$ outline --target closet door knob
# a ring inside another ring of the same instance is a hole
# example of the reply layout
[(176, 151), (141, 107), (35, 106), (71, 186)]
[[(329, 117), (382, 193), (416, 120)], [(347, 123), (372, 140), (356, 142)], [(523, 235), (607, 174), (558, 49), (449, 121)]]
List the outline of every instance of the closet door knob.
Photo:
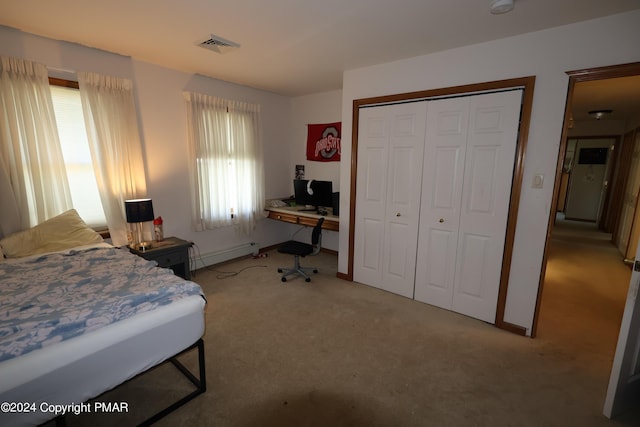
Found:
[(444, 223), (445, 219), (444, 221), (444, 218), (440, 218), (439, 221), (439, 223)]

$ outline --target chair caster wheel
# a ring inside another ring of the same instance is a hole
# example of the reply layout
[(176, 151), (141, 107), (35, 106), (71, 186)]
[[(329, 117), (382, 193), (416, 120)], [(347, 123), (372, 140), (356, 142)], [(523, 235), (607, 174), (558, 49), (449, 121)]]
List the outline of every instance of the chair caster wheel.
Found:
[(282, 269), (280, 268), (278, 268), (277, 271), (278, 273), (282, 273)]
[(281, 280), (282, 282), (286, 282), (287, 281), (286, 277), (282, 277)]
[(317, 274), (319, 272), (317, 271), (319, 270), (315, 269), (314, 268), (313, 273)]
[(310, 278), (306, 278), (305, 281), (305, 282), (309, 282), (312, 280)]

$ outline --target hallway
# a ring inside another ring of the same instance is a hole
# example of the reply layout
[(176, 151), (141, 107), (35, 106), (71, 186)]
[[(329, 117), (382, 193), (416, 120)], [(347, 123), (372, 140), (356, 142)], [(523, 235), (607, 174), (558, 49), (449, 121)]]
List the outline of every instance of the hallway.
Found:
[(552, 235), (545, 279), (537, 336), (546, 340), (561, 342), (574, 348), (576, 352), (586, 351), (599, 354), (610, 367), (614, 352), (631, 274), (631, 268), (622, 262), (622, 257), (617, 249), (611, 242), (611, 235), (599, 231), (594, 223), (570, 221), (558, 217)]
[(603, 405), (631, 275), (631, 267), (623, 263), (620, 253), (611, 241), (611, 235), (598, 231), (595, 224), (576, 221), (567, 221), (558, 217), (551, 239), (536, 339), (551, 343), (562, 348), (564, 352), (581, 366), (581, 370), (589, 373), (600, 387)]

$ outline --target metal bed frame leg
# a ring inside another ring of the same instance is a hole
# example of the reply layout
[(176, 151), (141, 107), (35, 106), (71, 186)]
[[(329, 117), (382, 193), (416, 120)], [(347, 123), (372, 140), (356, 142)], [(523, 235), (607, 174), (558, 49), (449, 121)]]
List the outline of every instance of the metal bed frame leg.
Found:
[[(206, 391), (206, 375), (205, 364), (204, 341), (200, 338), (196, 343), (168, 360), (195, 386), (196, 390), (139, 424), (140, 427), (144, 426), (148, 426), (154, 423), (196, 397)], [(198, 351), (199, 371), (199, 378), (197, 378), (181, 363), (177, 359), (178, 356), (191, 350), (197, 347)]]
[[(186, 349), (161, 363), (171, 362), (197, 389), (186, 396), (142, 422), (138, 426), (149, 426), (151, 425), (196, 397), (206, 391), (206, 373), (205, 364), (204, 341), (201, 339)], [(195, 348), (199, 349), (198, 350), (199, 378), (195, 377), (184, 365), (177, 360), (177, 357)], [(66, 427), (66, 418), (63, 414), (55, 418), (55, 423), (56, 427)]]

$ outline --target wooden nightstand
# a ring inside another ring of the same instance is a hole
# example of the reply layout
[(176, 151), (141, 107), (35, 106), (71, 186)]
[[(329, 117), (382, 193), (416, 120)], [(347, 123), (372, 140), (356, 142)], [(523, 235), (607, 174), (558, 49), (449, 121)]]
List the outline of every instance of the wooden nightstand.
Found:
[(175, 274), (187, 280), (191, 280), (189, 249), (193, 244), (193, 242), (186, 241), (176, 237), (166, 237), (162, 242), (152, 241), (153, 247), (144, 251), (141, 251), (133, 248), (129, 248), (130, 252), (149, 260), (155, 260), (159, 267), (168, 268), (172, 269)]

